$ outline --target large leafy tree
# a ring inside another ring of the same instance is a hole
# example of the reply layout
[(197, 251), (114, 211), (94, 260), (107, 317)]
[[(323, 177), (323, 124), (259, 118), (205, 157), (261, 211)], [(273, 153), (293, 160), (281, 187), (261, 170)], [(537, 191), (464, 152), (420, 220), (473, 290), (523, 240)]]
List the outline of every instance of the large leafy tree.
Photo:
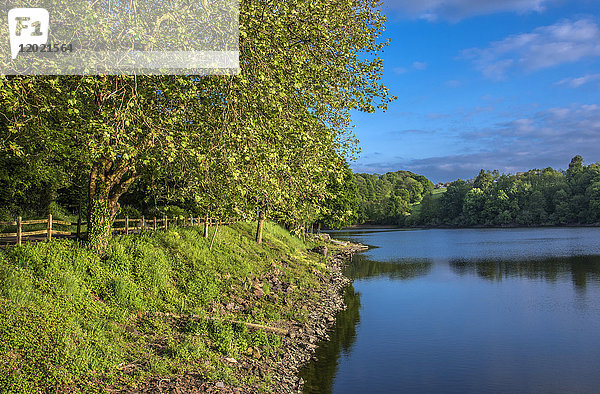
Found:
[(92, 244), (99, 249), (105, 248), (113, 219), (119, 209), (119, 199), (142, 175), (169, 180), (171, 198), (191, 198), (204, 212), (222, 216), (236, 215), (259, 218), (257, 241), (261, 239), (260, 227), (267, 215), (302, 222), (323, 202), (328, 179), (344, 171), (337, 157), (352, 157), (355, 142), (349, 130), (351, 110), (373, 111), (391, 99), (385, 87), (378, 82), (383, 68), (377, 54), (385, 44), (379, 41), (384, 21), (377, 1), (365, 0), (344, 2), (324, 0), (314, 2), (246, 0), (240, 3), (240, 50), (241, 76), (144, 76), (3, 77), (0, 81), (1, 106), (4, 113), (2, 147), (8, 156), (23, 155), (26, 150), (46, 153), (36, 156), (41, 169), (55, 163), (56, 172), (67, 178), (75, 171), (86, 173), (89, 180), (89, 233)]
[(25, 77), (3, 78), (0, 84), (4, 107), (11, 106), (12, 118), (7, 120), (8, 146), (16, 155), (25, 150), (41, 150), (48, 153), (40, 158), (43, 166), (60, 170), (65, 177), (75, 169), (83, 168), (88, 174), (89, 216), (91, 241), (100, 249), (105, 246), (112, 221), (119, 208), (119, 198), (146, 168), (156, 167), (174, 161), (191, 138), (184, 128), (182, 104), (195, 95), (194, 86), (184, 77), (162, 77), (106, 76), (101, 77)]

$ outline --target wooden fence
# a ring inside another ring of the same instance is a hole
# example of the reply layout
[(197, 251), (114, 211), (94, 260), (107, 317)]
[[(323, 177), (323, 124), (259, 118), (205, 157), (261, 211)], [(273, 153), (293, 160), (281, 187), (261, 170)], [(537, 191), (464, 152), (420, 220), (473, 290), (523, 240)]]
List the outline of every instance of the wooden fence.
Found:
[[(20, 217), (11, 222), (0, 222), (0, 226), (16, 226), (16, 232), (0, 232), (0, 242), (4, 239), (10, 243), (16, 243), (17, 246), (21, 246), (26, 237), (38, 237), (33, 240), (51, 240), (53, 235), (57, 235), (80, 238), (87, 231), (82, 231), (82, 227), (88, 224), (84, 222), (70, 222), (53, 219), (51, 214), (46, 219), (24, 220)], [(149, 220), (143, 216), (140, 219), (134, 218), (115, 219), (113, 223), (112, 232), (115, 234), (130, 234), (144, 230), (153, 230), (166, 229), (172, 226), (198, 226), (206, 224), (205, 228), (211, 225), (226, 225), (236, 222), (236, 220), (220, 221), (208, 218), (206, 223), (204, 218), (196, 217), (198, 218), (191, 217), (183, 219), (178, 217), (170, 218), (166, 216), (159, 218), (154, 217)], [(46, 229), (31, 231), (24, 231), (24, 226), (37, 225), (44, 224)], [(59, 226), (77, 226), (76, 232), (57, 230), (56, 228), (57, 224)]]

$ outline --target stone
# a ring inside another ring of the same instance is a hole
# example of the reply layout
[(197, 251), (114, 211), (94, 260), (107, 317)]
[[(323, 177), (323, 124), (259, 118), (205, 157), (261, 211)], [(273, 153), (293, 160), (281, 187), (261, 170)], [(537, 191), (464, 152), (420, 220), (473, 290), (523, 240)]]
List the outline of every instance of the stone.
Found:
[(347, 246), (348, 243), (343, 241), (340, 241), (332, 239), (331, 242), (338, 245)]
[(310, 250), (311, 251), (318, 254), (325, 256), (327, 256), (328, 252), (328, 250), (327, 246), (323, 245), (319, 246), (318, 246)]
[(254, 295), (258, 297), (260, 297), (264, 296), (265, 293), (264, 292), (262, 289), (257, 289), (254, 291)]

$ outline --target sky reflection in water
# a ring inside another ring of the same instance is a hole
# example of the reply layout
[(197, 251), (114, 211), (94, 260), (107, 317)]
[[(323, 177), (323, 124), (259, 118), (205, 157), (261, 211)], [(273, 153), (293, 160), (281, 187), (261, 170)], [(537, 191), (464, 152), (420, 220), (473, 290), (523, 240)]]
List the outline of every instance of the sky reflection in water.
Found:
[(386, 231), (352, 231), (333, 234), (336, 238), (353, 240), (374, 246), (370, 251), (355, 256), (345, 273), (356, 280), (346, 293), (348, 309), (340, 314), (330, 342), (322, 344), (316, 355), (318, 359), (303, 370), (307, 393), (398, 392), (595, 392), (600, 385), (600, 353), (597, 349), (600, 337), (600, 228), (551, 228), (547, 229), (494, 229)]

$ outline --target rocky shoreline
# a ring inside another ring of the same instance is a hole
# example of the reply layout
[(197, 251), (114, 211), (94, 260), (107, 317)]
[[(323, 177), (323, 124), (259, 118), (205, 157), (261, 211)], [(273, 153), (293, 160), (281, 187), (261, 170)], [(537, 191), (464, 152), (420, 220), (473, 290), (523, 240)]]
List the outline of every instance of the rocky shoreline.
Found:
[[(273, 393), (302, 393), (304, 382), (298, 375), (301, 367), (311, 360), (320, 341), (329, 339), (328, 331), (335, 323), (335, 315), (346, 308), (343, 297), (343, 289), (351, 284), (351, 280), (344, 276), (342, 272), (344, 266), (354, 253), (365, 250), (367, 246), (326, 239), (337, 249), (326, 259), (331, 274), (319, 274), (320, 288), (314, 290), (318, 295), (318, 302), (304, 302), (296, 307), (310, 312), (305, 324), (293, 323), (287, 326), (287, 335), (282, 337), (282, 345), (268, 357), (245, 357), (229, 360), (235, 367), (239, 376), (257, 376), (262, 379), (272, 381)], [(193, 373), (186, 374), (167, 378), (150, 378), (142, 387), (126, 392), (145, 393), (153, 392), (186, 393), (263, 393), (265, 389), (252, 384), (239, 387), (230, 387), (221, 382), (206, 382), (199, 374)], [(328, 254), (327, 248), (322, 246), (314, 253)]]
[(329, 259), (328, 263), (331, 271), (331, 276), (321, 278), (326, 284), (320, 291), (322, 300), (316, 305), (306, 307), (311, 311), (307, 322), (303, 325), (294, 325), (285, 339), (281, 351), (285, 354), (280, 366), (277, 370), (274, 378), (279, 384), (274, 393), (301, 393), (305, 382), (298, 375), (300, 368), (311, 359), (320, 341), (329, 340), (328, 329), (335, 324), (335, 315), (346, 308), (343, 297), (343, 289), (351, 284), (351, 280), (344, 276), (342, 272), (344, 266), (354, 253), (367, 249), (364, 245), (348, 243), (344, 248)]

